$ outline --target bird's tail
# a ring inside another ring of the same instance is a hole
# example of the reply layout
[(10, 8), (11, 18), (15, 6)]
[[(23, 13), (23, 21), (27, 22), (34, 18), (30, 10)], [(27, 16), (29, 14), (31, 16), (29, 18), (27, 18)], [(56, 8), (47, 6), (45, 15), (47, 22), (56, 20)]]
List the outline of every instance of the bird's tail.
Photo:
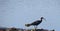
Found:
[(27, 27), (31, 26), (31, 24), (25, 24), (26, 28)]

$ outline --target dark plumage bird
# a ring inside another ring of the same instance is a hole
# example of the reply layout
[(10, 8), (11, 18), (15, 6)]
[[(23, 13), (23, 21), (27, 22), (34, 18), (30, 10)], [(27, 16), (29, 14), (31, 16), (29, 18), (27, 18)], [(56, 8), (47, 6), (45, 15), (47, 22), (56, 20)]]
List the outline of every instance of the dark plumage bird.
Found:
[(41, 16), (40, 20), (35, 21), (35, 22), (29, 24), (25, 24), (25, 26), (29, 27), (30, 26), (37, 26), (41, 23), (44, 18), (42, 17)]

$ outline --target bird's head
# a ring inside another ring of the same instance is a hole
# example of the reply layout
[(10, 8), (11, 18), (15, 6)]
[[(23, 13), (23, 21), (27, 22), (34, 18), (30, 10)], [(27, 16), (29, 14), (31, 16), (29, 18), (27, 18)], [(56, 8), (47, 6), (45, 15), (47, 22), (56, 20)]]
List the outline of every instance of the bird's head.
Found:
[(45, 21), (47, 20), (43, 17), (39, 18), (42, 19), (44, 19)]
[(44, 17), (41, 17), (41, 19), (44, 19)]

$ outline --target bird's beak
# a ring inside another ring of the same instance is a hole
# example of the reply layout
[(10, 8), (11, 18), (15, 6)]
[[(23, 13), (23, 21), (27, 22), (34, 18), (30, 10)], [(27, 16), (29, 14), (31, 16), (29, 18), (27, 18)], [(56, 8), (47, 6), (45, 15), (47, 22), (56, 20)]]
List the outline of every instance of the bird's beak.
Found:
[(46, 21), (45, 17), (44, 20)]

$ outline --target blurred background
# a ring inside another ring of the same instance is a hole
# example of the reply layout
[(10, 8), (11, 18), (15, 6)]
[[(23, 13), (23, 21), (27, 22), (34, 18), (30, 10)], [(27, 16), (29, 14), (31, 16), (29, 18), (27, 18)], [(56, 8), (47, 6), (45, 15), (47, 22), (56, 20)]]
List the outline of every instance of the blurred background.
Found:
[(25, 24), (33, 22), (39, 19), (40, 19), (41, 15), (42, 16), (47, 20), (45, 21), (44, 21), (37, 27), (39, 28), (50, 29), (48, 30), (55, 29), (57, 31), (59, 31), (60, 29), (59, 30), (60, 26), (60, 0), (0, 0), (0, 27), (5, 27), (9, 28), (13, 27), (25, 29), (29, 29), (34, 28), (32, 26), (28, 28), (24, 26), (26, 25)]

